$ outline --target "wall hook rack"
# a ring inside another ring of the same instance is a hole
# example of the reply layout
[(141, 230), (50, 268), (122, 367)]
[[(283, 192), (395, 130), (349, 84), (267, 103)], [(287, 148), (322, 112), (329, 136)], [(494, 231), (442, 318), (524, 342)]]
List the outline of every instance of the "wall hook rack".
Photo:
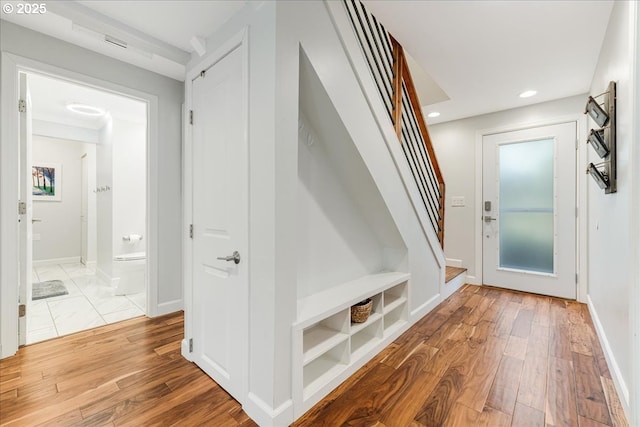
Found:
[(110, 186), (103, 186), (101, 187), (97, 187), (94, 191), (93, 189), (93, 193), (99, 193), (109, 191), (111, 190)]
[[(591, 175), (600, 188), (604, 189), (607, 194), (617, 192), (617, 186), (616, 180), (617, 170), (616, 147), (616, 82), (610, 81), (607, 91), (593, 97), (589, 95), (584, 113), (590, 116), (593, 121), (598, 125), (598, 129), (591, 129), (587, 141), (604, 161), (598, 164), (590, 163), (587, 169), (587, 173)], [(601, 99), (601, 103), (597, 101), (596, 98)]]

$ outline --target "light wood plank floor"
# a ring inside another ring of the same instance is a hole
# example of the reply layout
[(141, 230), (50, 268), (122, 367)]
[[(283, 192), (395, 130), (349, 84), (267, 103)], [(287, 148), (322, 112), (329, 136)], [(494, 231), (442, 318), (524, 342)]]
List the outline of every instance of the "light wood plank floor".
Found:
[[(483, 287), (464, 286), (345, 382), (298, 421), (294, 426), (347, 425), (389, 427), (412, 426), (627, 426), (586, 306), (574, 302)], [(138, 318), (22, 348), (16, 356), (0, 361), (0, 425), (34, 426), (39, 425), (117, 425), (244, 426), (255, 425), (232, 398), (195, 366), (179, 356), (184, 316), (178, 313), (155, 319)]]

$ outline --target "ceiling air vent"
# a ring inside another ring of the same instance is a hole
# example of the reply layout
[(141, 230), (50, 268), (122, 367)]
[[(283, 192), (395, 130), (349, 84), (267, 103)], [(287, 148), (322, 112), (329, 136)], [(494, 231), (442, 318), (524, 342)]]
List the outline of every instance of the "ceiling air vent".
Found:
[(105, 42), (110, 43), (112, 44), (126, 49), (128, 46), (126, 41), (121, 40), (109, 35), (105, 35), (104, 38)]

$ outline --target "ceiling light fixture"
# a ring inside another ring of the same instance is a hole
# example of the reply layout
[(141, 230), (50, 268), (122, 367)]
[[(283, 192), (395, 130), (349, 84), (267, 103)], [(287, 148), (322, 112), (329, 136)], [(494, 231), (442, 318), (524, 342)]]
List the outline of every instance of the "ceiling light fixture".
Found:
[(429, 113), (426, 117), (433, 118), (440, 116), (440, 112), (434, 112), (436, 111)]
[(522, 98), (526, 98), (531, 97), (537, 94), (537, 91), (533, 90), (528, 90), (519, 94), (519, 97)]
[(96, 116), (94, 117), (102, 116), (106, 113), (104, 109), (88, 105), (77, 103), (70, 103), (65, 106), (68, 110), (78, 114), (89, 116)]

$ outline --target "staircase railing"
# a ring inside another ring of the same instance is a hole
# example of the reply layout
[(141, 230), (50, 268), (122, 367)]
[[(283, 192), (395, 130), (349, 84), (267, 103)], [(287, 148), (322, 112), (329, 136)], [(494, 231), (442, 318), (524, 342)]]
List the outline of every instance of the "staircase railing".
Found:
[(343, 0), (355, 32), (379, 92), (395, 130), (432, 226), (442, 247), (444, 243), (445, 185), (429, 134), (403, 48), (374, 16), (366, 10), (359, 0)]

